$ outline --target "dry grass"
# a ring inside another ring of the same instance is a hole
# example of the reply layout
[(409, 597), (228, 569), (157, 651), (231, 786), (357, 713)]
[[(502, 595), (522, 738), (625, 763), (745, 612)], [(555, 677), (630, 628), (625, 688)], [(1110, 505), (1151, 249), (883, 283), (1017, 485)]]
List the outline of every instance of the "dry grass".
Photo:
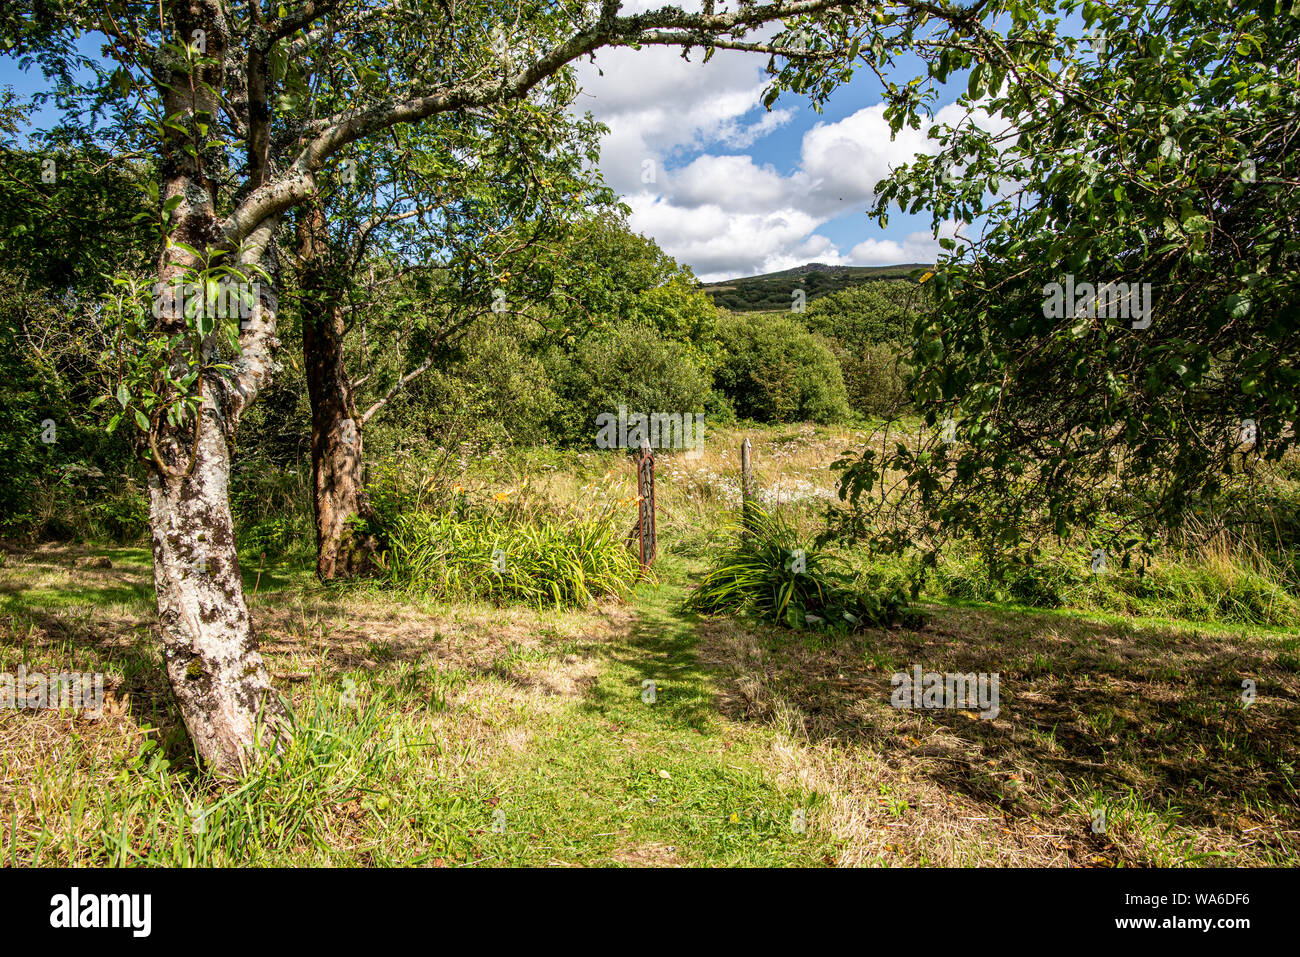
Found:
[[(123, 832), (139, 861), (284, 864), (497, 863), (638, 866), (746, 864), (1106, 866), (1295, 864), (1300, 858), (1300, 805), (1296, 791), (1300, 722), (1300, 641), (1295, 636), (1066, 614), (929, 606), (926, 626), (827, 638), (725, 620), (695, 622), (680, 613), (682, 557), (697, 554), (725, 535), (743, 431), (716, 431), (697, 452), (659, 457), (663, 589), (642, 588), (633, 607), (612, 604), (582, 612), (413, 603), (367, 588), (322, 588), (300, 571), (246, 569), (246, 590), (272, 678), (302, 716), (323, 715), (351, 747), (312, 786), (303, 815), (257, 844), (199, 852), (186, 835), (183, 804), (231, 800), (232, 790), (195, 774), (159, 659), (148, 553), (114, 549), (110, 568), (92, 567), (86, 548), (49, 548), (11, 554), (0, 567), (0, 672), (31, 666), (107, 673), (109, 708), (101, 721), (57, 712), (0, 712), (0, 858), (6, 863), (103, 863), (107, 834)], [(484, 498), (501, 493), (516, 516), (618, 504), (633, 494), (632, 468), (618, 453), (588, 453), (573, 470), (524, 466), (473, 487)], [(827, 465), (865, 433), (794, 426), (752, 431), (759, 484), (771, 490), (779, 476), (810, 528), (834, 479)], [(989, 722), (967, 712), (894, 710), (890, 676), (915, 664), (937, 672), (997, 672), (1001, 714)], [(138, 759), (143, 741), (156, 740), (173, 764), (168, 772), (146, 771)], [(661, 704), (647, 709), (638, 695), (646, 677), (660, 681)], [(508, 809), (509, 837), (490, 832), (495, 809)], [(793, 808), (807, 811), (807, 836), (789, 833)], [(1239, 704), (1242, 680), (1254, 681), (1258, 698), (1248, 710)], [(358, 700), (343, 708), (340, 691), (352, 683)], [(1091, 829), (1097, 809), (1107, 812), (1104, 833)]]
[[(1297, 733), (1300, 729), (1300, 679), (1289, 666), (1282, 641), (1197, 630), (1172, 630), (1067, 617), (934, 607), (921, 631), (878, 631), (817, 643), (769, 629), (743, 629), (729, 621), (705, 625), (702, 655), (724, 676), (719, 708), (736, 719), (764, 722), (777, 732), (767, 759), (775, 773), (828, 796), (820, 820), (844, 842), (840, 864), (1165, 865), (1215, 860), (1235, 864), (1295, 863), (1300, 855), (1300, 810), (1296, 798)], [(920, 663), (927, 671), (1000, 673), (1001, 711), (995, 721), (954, 710), (897, 710), (890, 706), (891, 675)], [(1241, 680), (1254, 679), (1259, 697), (1249, 710), (1241, 708)], [(1092, 833), (1092, 811), (1107, 809), (1105, 833)]]
[[(614, 628), (627, 629), (628, 612), (616, 606), (560, 614), (460, 605), (451, 610), (393, 603), (361, 590), (326, 590), (308, 581), (279, 583), (268, 595), (266, 575), (250, 606), (265, 658), (277, 686), (301, 718), (337, 705), (340, 689), (355, 688), (354, 710), (382, 709), (394, 734), (422, 744), (401, 776), (403, 789), (474, 793), (486, 769), (526, 754), (538, 729), (584, 695), (594, 681), (599, 646)], [(118, 559), (111, 568), (84, 568), (82, 548), (49, 548), (10, 557), (0, 570), (0, 595), (7, 599), (0, 621), (0, 669), (105, 672), (106, 704), (103, 718), (50, 710), (0, 711), (0, 849), (7, 864), (37, 857), (64, 863), (101, 863), (103, 827), (123, 828), (136, 842), (152, 840), (158, 825), (142, 807), (123, 813), (110, 799), (136, 785), (134, 760), (149, 739), (169, 758), (172, 785), (188, 801), (215, 803), (235, 787), (205, 780), (182, 784), (195, 771), (158, 651), (148, 565)], [(363, 788), (339, 792), (321, 808), (319, 827), (330, 835), (337, 857), (307, 844), (278, 848), (287, 863), (296, 853), (315, 863), (380, 861), (372, 852), (398, 853), (375, 836), (374, 803)], [(41, 605), (46, 595), (74, 596), (60, 607)]]

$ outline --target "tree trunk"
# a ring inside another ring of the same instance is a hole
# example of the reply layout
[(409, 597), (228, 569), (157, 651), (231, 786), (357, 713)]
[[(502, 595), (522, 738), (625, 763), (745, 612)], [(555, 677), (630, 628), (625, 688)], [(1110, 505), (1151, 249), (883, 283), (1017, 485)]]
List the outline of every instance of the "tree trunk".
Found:
[(374, 538), (358, 525), (371, 514), (363, 483), (363, 435), (353, 404), (352, 387), (342, 357), (343, 318), (341, 308), (333, 304), (326, 313), (304, 316), (303, 331), (304, 356), (312, 414), (311, 450), (313, 477), (314, 509), (317, 538), (317, 576), (323, 581), (355, 577), (369, 571), (375, 548)]
[(167, 672), (177, 702), (197, 753), (215, 769), (242, 770), (254, 756), (251, 750), (273, 744), (288, 727), (288, 709), (271, 685), (253, 630), (243, 591), (228, 498), (229, 451), (216, 411), (206, 402), (202, 413), (194, 465), (189, 474), (171, 475), (154, 470), (149, 477), (155, 585)]
[[(241, 339), (241, 355), (227, 358), (233, 371), (227, 376), (205, 371), (197, 381), (199, 414), (174, 421), (159, 415), (140, 442), (148, 459), (155, 588), (167, 674), (197, 754), (216, 771), (241, 771), (256, 759), (262, 747), (279, 743), (291, 724), (287, 705), (273, 689), (253, 631), (244, 595), (229, 504), (229, 443), (240, 417), (274, 369), (276, 314), (274, 292), (263, 288)], [(159, 58), (158, 89), (171, 123), (160, 171), (162, 202), (171, 205), (171, 237), (185, 245), (168, 242), (159, 259), (155, 332), (188, 343), (191, 335), (174, 283), (184, 283), (187, 271), (205, 266), (193, 251), (211, 249), (218, 238), (215, 205), (216, 184), (206, 165), (216, 163), (206, 152), (185, 148), (220, 107), (216, 92), (224, 88), (223, 65), (229, 30), (221, 4), (198, 1), (173, 7), (178, 36), (185, 42), (203, 33), (207, 58), (193, 70), (182, 57)], [(168, 358), (178, 379), (197, 361), (202, 369), (222, 361), (217, 336), (209, 335), (200, 343), (197, 357), (183, 344)], [(239, 255), (241, 263), (261, 259), (276, 223), (260, 223)]]
[(323, 581), (351, 578), (368, 572), (371, 566), (377, 543), (360, 525), (372, 515), (364, 487), (362, 426), (355, 408), (352, 384), (344, 363), (343, 346), (345, 325), (340, 293), (331, 281), (323, 211), (316, 203), (300, 219), (299, 232), (304, 269), (301, 275), (304, 361), (312, 414), (311, 444), (314, 510), (317, 542), (317, 576)]

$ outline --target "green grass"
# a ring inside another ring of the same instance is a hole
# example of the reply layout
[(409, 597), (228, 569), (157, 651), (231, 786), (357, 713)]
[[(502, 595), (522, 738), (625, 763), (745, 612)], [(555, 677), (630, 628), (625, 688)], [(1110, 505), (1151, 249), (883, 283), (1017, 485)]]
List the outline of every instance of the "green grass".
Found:
[[(300, 728), (290, 750), (236, 783), (197, 770), (167, 686), (155, 634), (150, 559), (147, 549), (42, 548), (0, 562), (0, 669), (105, 671), (113, 706), (101, 722), (47, 712), (0, 712), (0, 859), (12, 864), (197, 865), (936, 865), (1295, 865), (1300, 642), (1273, 587), (1291, 594), (1287, 576), (1265, 564), (1208, 553), (1155, 565), (1142, 594), (1119, 569), (1097, 580), (1050, 560), (994, 587), (983, 569), (958, 553), (945, 557), (923, 603), (927, 620), (850, 632), (794, 630), (745, 615), (696, 616), (685, 608), (689, 589), (736, 547), (735, 512), (717, 492), (719, 477), (734, 474), (734, 442), (731, 456), (661, 462), (662, 542), (652, 581), (641, 582), (622, 535), (630, 521), (630, 470), (607, 455), (574, 456), (572, 472), (551, 452), (493, 464), (514, 491), (499, 510), (494, 487), (474, 488), (480, 511), (426, 516), (413, 525), (401, 575), (364, 585), (319, 586), (306, 559), (241, 551), (241, 565), (263, 653), (278, 688), (293, 697)], [(956, 713), (890, 708), (890, 674), (920, 663), (928, 669), (1001, 673), (1002, 713), (991, 723)], [(760, 564), (774, 611), (817, 596), (788, 590), (792, 549), (816, 534), (819, 502), (781, 506), (791, 524)], [(787, 427), (760, 434), (758, 465), (768, 476), (815, 473), (838, 438)], [(905, 582), (907, 566), (838, 550), (829, 555), (855, 572), (835, 586), (886, 593)], [(523, 562), (515, 590), (491, 570), (494, 547)], [(612, 526), (584, 518), (592, 510), (622, 509)], [(1241, 681), (1255, 681), (1259, 701), (1242, 708)], [(1107, 832), (1092, 834), (1089, 816), (1105, 809)], [(111, 569), (78, 567), (90, 555), (110, 558)], [(791, 827), (796, 810), (806, 814), (806, 833)], [(824, 556), (806, 549), (814, 573)]]
[[(1300, 627), (1300, 601), (1289, 571), (1256, 555), (1249, 558), (1214, 552), (1169, 553), (1152, 562), (1143, 572), (1115, 565), (1100, 573), (1091, 572), (1086, 551), (1045, 550), (1033, 563), (1009, 562), (995, 578), (982, 556), (960, 541), (945, 549), (924, 579), (923, 594), (931, 600), (984, 602), (1012, 607), (1100, 612), (1140, 619), (1158, 619), (1247, 626), (1267, 629)], [(864, 587), (901, 587), (910, 581), (911, 568), (905, 560), (893, 558), (858, 559), (853, 561)]]
[[(752, 758), (757, 735), (720, 720), (711, 704), (715, 691), (694, 653), (694, 623), (678, 616), (682, 587), (646, 583), (633, 598), (639, 620), (604, 643), (568, 639), (529, 650), (512, 648), (482, 669), (446, 669), (424, 659), (344, 672), (339, 681), (313, 682), (298, 706), (299, 728), (287, 753), (265, 762), (238, 785), (209, 778), (147, 728), (142, 742), (128, 734), (74, 735), (58, 761), (34, 763), (24, 788), (41, 813), (12, 819), (1, 852), (14, 865), (168, 866), (685, 864), (765, 866), (820, 863), (836, 849), (825, 833), (796, 833), (791, 824), (795, 809), (815, 809), (817, 795), (779, 786)], [(511, 692), (529, 682), (532, 669), (575, 658), (589, 658), (595, 675), (582, 693), (555, 710), (522, 708)], [(501, 747), (500, 739), (525, 726), (530, 737), (527, 749)], [(642, 693), (647, 679), (658, 685), (653, 704)]]
[(581, 521), (542, 517), (531, 523), (508, 523), (495, 518), (461, 518), (450, 512), (433, 514), (421, 512), (400, 517), (388, 532), (389, 546), (382, 557), (382, 576), (385, 583), (444, 600), (478, 599), (519, 601), (532, 606), (585, 607), (604, 595), (623, 596), (639, 576), (640, 567), (625, 543), (625, 533), (609, 518)]

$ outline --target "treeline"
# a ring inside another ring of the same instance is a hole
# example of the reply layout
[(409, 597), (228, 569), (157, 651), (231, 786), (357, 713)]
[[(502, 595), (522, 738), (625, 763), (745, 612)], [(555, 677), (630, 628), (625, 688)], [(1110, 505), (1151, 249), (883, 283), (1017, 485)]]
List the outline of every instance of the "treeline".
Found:
[[(705, 415), (706, 428), (744, 419), (760, 422), (843, 422), (897, 412), (905, 406), (906, 340), (924, 301), (924, 287), (902, 279), (866, 283), (812, 301), (804, 311), (734, 314), (717, 308), (690, 273), (645, 237), (633, 233), (615, 208), (593, 210), (549, 238), (549, 258), (535, 267), (548, 282), (493, 290), (485, 305), (446, 268), (376, 256), (324, 290), (308, 288), (326, 280), (305, 270), (281, 276), (281, 369), (243, 420), (232, 451), (232, 494), (242, 542), (275, 549), (311, 530), (297, 525), (311, 465), (329, 467), (320, 436), (332, 427), (312, 401), (312, 372), (325, 348), (336, 348), (337, 381), (324, 384), (345, 394), (341, 416), (366, 434), (366, 466), (415, 451), (510, 446), (594, 447), (597, 416), (618, 410)], [(12, 539), (140, 540), (149, 523), (141, 439), (118, 421), (133, 412), (114, 400), (116, 338), (110, 316), (129, 293), (108, 277), (147, 272), (157, 223), (145, 217), (123, 232), (133, 201), (131, 176), (110, 169), (87, 177), (91, 158), (70, 152), (59, 160), (67, 174), (55, 184), (40, 184), (41, 156), (16, 149), (0, 151), (0, 173), (12, 187), (0, 211), (5, 265), (0, 268), (0, 449), (4, 473), (0, 535)], [(344, 507), (344, 519), (367, 510), (355, 502)], [(76, 258), (45, 253), (75, 248)]]

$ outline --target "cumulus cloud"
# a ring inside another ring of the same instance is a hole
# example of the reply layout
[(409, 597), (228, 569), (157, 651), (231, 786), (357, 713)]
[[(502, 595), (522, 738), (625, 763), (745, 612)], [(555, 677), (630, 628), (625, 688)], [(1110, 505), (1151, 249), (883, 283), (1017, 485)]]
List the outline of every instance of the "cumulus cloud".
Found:
[(601, 169), (611, 186), (625, 192), (640, 188), (646, 160), (653, 161), (656, 170), (662, 170), (667, 161), (714, 145), (742, 150), (795, 118), (796, 110), (763, 111), (759, 102), (765, 83), (762, 65), (755, 57), (732, 51), (719, 51), (709, 63), (687, 62), (671, 49), (652, 47), (638, 51), (622, 48), (601, 51), (595, 64), (583, 61), (576, 70), (585, 95), (580, 95), (575, 109), (591, 112), (611, 128), (602, 145)]
[(948, 222), (941, 225), (937, 236), (928, 231), (915, 231), (908, 234), (903, 241), (869, 239), (855, 245), (849, 253), (848, 260), (852, 265), (882, 265), (935, 262), (941, 250), (938, 240), (942, 238), (950, 238), (957, 234), (958, 223)]
[[(864, 265), (934, 261), (939, 247), (929, 232), (862, 240), (845, 254), (816, 230), (846, 213), (860, 215), (863, 231), (874, 228), (862, 213), (873, 203), (875, 187), (892, 169), (936, 147), (927, 136), (929, 123), (919, 130), (903, 129), (892, 139), (883, 104), (866, 107), (835, 122), (818, 122), (802, 134), (797, 160), (787, 173), (745, 151), (766, 137), (778, 134), (799, 116), (795, 109), (763, 110), (760, 99), (766, 82), (762, 58), (721, 50), (708, 64), (688, 63), (672, 50), (651, 48), (640, 51), (617, 49), (600, 52), (597, 63), (580, 66), (579, 79), (585, 93), (578, 102), (611, 128), (602, 143), (601, 170), (632, 209), (631, 227), (654, 237), (664, 249), (707, 281), (787, 268), (810, 261)], [(956, 125), (966, 113), (954, 103), (938, 111), (936, 121)]]

